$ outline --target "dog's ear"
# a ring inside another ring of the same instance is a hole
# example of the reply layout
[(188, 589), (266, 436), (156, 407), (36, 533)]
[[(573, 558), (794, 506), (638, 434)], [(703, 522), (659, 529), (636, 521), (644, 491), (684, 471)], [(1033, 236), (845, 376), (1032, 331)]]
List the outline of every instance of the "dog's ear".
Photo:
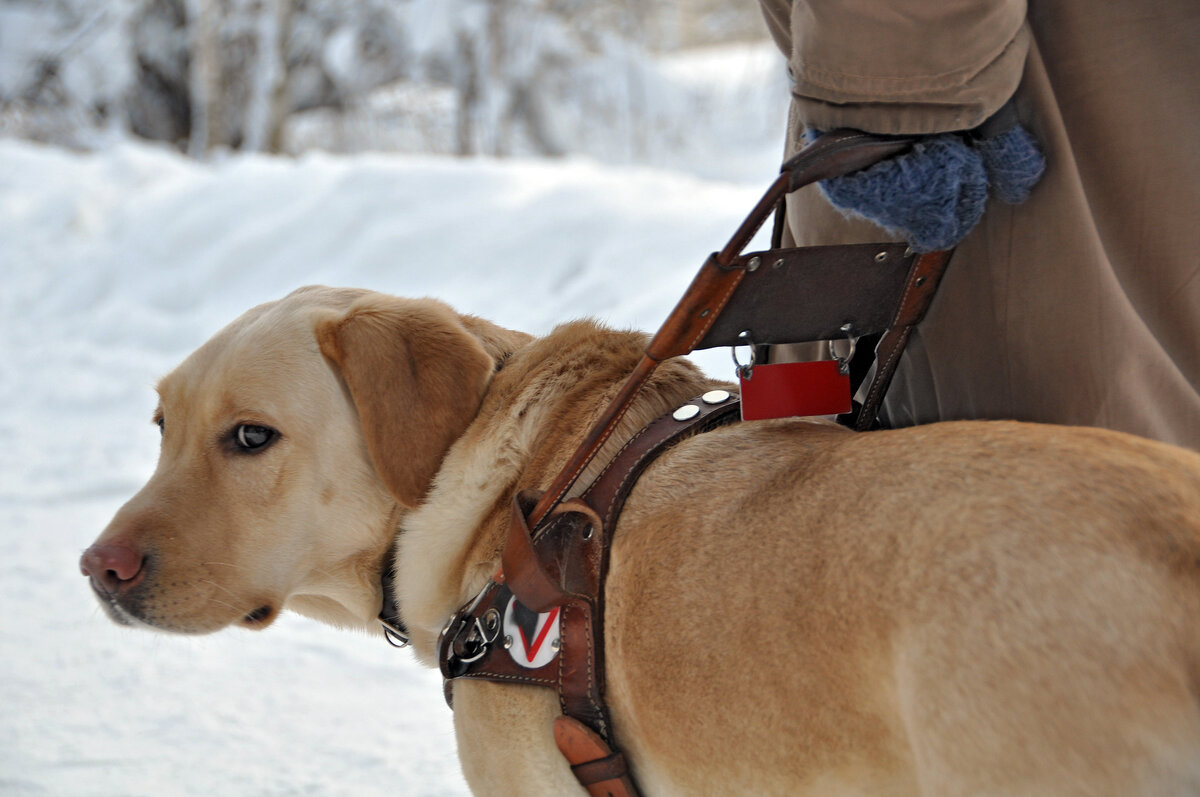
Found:
[(359, 415), (371, 460), (388, 490), (403, 504), (413, 508), (427, 492), (445, 454), (475, 416), (495, 366), (479, 339), (465, 328), (458, 314), (439, 301), (396, 298), (377, 294), (363, 297), (343, 314), (317, 320), (314, 331), (322, 353), (340, 370)]

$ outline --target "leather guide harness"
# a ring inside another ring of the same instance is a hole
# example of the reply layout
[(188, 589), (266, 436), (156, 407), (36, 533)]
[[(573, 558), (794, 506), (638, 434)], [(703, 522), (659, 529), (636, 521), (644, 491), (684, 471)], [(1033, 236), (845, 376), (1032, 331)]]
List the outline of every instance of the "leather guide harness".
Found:
[[(811, 182), (856, 171), (909, 148), (913, 137), (875, 136), (855, 131), (836, 131), (822, 137), (784, 164), (778, 177), (722, 250), (710, 256), (647, 348), (644, 356), (552, 483), (544, 491), (522, 490), (514, 499), (500, 573), (449, 621), (438, 640), (438, 655), (449, 702), (453, 679), (481, 679), (556, 689), (563, 713), (554, 724), (555, 739), (580, 783), (594, 796), (631, 797), (637, 794), (625, 759), (619, 751), (605, 701), (603, 598), (610, 546), (620, 510), (640, 473), (658, 455), (683, 439), (738, 420), (739, 401), (725, 391), (713, 391), (654, 421), (628, 441), (579, 498), (563, 498), (611, 435), (659, 362), (703, 348), (740, 345), (748, 338), (756, 344), (790, 343), (880, 334), (874, 378), (852, 426), (871, 429), (905, 343), (929, 306), (951, 253), (947, 251), (915, 255), (901, 243), (779, 249), (777, 211), (775, 248), (764, 252), (740, 254), (771, 213), (781, 208), (787, 194)], [(387, 583), (381, 620), (391, 642), (407, 641)]]
[[(825, 263), (825, 257), (847, 251), (853, 247), (816, 247), (768, 251), (738, 257), (773, 211), (781, 211), (786, 195), (813, 182), (863, 169), (885, 158), (902, 153), (916, 141), (918, 137), (873, 135), (851, 130), (829, 132), (783, 164), (781, 172), (721, 251), (710, 256), (649, 344), (642, 359), (538, 503), (529, 520), (535, 527), (564, 495), (607, 440), (659, 362), (703, 348), (734, 343), (707, 338), (719, 317), (725, 312), (742, 322), (741, 329), (751, 329), (760, 312), (740, 297), (739, 285), (754, 273), (752, 280), (768, 279), (781, 255), (800, 259), (807, 264)], [(910, 330), (923, 317), (951, 254), (946, 250), (902, 258), (908, 268), (898, 296), (892, 296), (891, 306), (898, 308), (892, 316), (888, 334), (898, 326)], [(757, 344), (819, 340), (807, 325), (787, 326), (779, 330), (780, 339), (750, 335)], [(803, 303), (791, 308), (781, 317), (802, 319), (801, 306), (828, 305), (824, 297), (808, 292), (800, 282)], [(847, 314), (856, 314), (858, 306), (877, 302), (875, 290), (854, 290), (853, 304), (841, 309)], [(877, 370), (876, 382), (885, 382), (875, 393), (880, 401), (892, 374), (883, 368)], [(877, 405), (863, 408), (860, 424), (869, 427), (874, 421)], [(853, 326), (853, 334), (868, 334), (882, 330)], [(909, 334), (901, 331), (891, 338), (902, 346)], [(834, 338), (847, 336), (840, 325)], [(866, 256), (869, 249), (859, 247), (858, 256)], [(792, 276), (803, 281), (805, 269)], [(893, 369), (899, 350), (890, 356)], [(760, 268), (763, 262), (772, 263), (770, 270)], [(875, 251), (883, 251), (887, 245), (879, 245)]]
[[(438, 656), (448, 687), (455, 678), (473, 678), (556, 688), (564, 716), (556, 724), (555, 737), (581, 783), (594, 794), (635, 795), (623, 755), (614, 751), (613, 731), (604, 700), (605, 682), (602, 598), (611, 542), (618, 515), (638, 476), (655, 457), (680, 440), (738, 420), (738, 399), (725, 390), (715, 390), (694, 399), (673, 412), (661, 416), (632, 438), (581, 496), (559, 503), (535, 534), (527, 519), (541, 493), (524, 490), (513, 501), (508, 540), (504, 548), (502, 573), (450, 621), (438, 640)], [(542, 665), (530, 653), (539, 629), (541, 645), (547, 644), (546, 627), (556, 621), (560, 628)], [(509, 620), (520, 607), (546, 619), (521, 627)]]

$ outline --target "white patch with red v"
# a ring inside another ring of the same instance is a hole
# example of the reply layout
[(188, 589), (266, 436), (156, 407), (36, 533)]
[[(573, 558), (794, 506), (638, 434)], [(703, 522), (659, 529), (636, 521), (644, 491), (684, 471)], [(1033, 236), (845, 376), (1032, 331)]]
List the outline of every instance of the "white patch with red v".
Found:
[(515, 662), (522, 667), (534, 669), (543, 667), (551, 662), (559, 652), (559, 606), (546, 613), (537, 613), (523, 606), (514, 596), (509, 601), (503, 617), (503, 634), (511, 640), (511, 644), (506, 644), (507, 650)]

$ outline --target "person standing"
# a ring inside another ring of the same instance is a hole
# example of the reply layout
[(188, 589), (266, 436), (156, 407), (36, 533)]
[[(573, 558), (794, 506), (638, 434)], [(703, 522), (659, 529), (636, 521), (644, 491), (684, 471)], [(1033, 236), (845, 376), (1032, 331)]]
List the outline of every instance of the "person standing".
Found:
[[(1100, 4), (1079, 0), (895, 0), (891, 2), (760, 0), (771, 34), (787, 58), (794, 84), (785, 155), (790, 156), (821, 131), (847, 127), (880, 134), (915, 134), (973, 149), (980, 138), (966, 134), (1008, 112), (1036, 142), (1046, 168), (1028, 195), (997, 201), (995, 180), (980, 219), (946, 236), (958, 245), (929, 313), (908, 344), (883, 408), (885, 425), (904, 426), (953, 419), (1004, 419), (1108, 427), (1200, 450), (1200, 6), (1193, 0), (1112, 0)], [(915, 239), (905, 225), (869, 222), (870, 210), (835, 208), (825, 194), (838, 198), (837, 183), (804, 188), (788, 197), (784, 245), (800, 246)]]

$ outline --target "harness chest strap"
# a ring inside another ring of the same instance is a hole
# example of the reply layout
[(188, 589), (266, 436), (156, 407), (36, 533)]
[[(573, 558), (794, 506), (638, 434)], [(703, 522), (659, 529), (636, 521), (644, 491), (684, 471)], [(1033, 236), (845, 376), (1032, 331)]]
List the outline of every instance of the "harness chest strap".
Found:
[(556, 688), (563, 714), (554, 725), (555, 740), (579, 780), (592, 795), (636, 796), (624, 757), (618, 752), (605, 700), (603, 591), (613, 530), (625, 499), (641, 472), (660, 454), (683, 439), (739, 419), (739, 401), (723, 390), (710, 392), (651, 422), (626, 444), (580, 497), (561, 502), (532, 530), (527, 519), (543, 494), (539, 491), (524, 490), (515, 497), (501, 573), (449, 622), (438, 640), (439, 660), (449, 702), (452, 680), (466, 678)]

